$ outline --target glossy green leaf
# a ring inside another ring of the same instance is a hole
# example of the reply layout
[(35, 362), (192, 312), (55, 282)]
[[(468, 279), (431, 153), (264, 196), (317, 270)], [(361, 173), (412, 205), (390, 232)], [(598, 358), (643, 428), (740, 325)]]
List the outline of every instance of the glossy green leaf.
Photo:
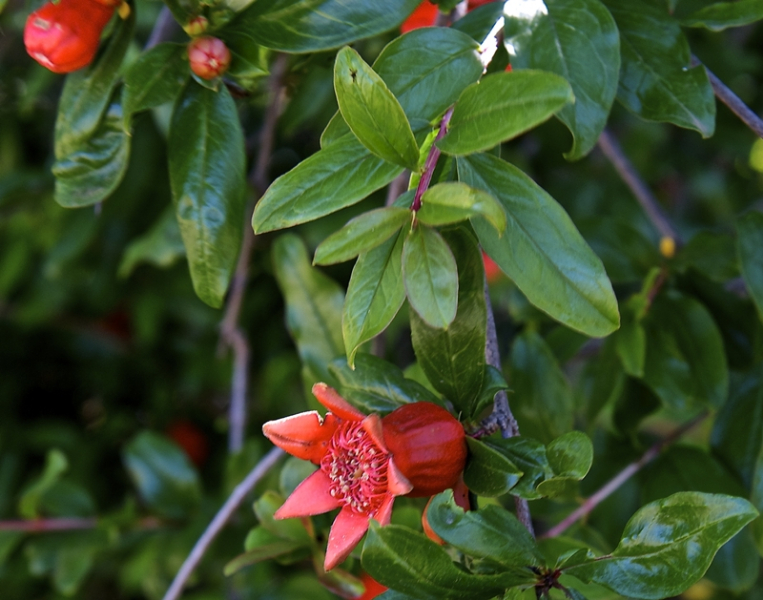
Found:
[(191, 81), (184, 90), (174, 110), (168, 142), (170, 181), (180, 230), (186, 249), (194, 289), (201, 300), (213, 307), (221, 307), (239, 251), (243, 232), (245, 181), (245, 155), (243, 134), (235, 105), (227, 89), (223, 86), (218, 93), (202, 87)]
[(713, 31), (721, 31), (728, 28), (747, 25), (763, 19), (763, 4), (758, 0), (738, 0), (730, 2), (718, 2), (697, 10), (681, 20), (682, 25), (690, 27), (703, 27)]
[(341, 0), (258, 0), (245, 9), (226, 28), (262, 46), (290, 53), (305, 53), (336, 48), (354, 41), (373, 36), (397, 27), (402, 21), (418, 4), (418, 0), (391, 0), (382, 4), (367, 0), (350, 4)]
[(715, 128), (715, 104), (713, 92), (703, 66), (690, 68), (690, 51), (689, 46), (678, 25), (663, 7), (645, 0), (603, 0), (614, 17), (620, 32), (621, 58), (620, 79), (617, 98), (626, 108), (644, 119), (656, 121), (666, 121), (682, 127), (696, 130), (704, 137), (712, 136)]
[[(257, 528), (251, 532), (247, 538), (247, 545), (253, 547), (228, 562), (224, 567), (223, 572), (225, 576), (229, 576), (244, 568), (263, 561), (284, 556), (293, 553), (294, 551), (304, 547), (303, 544), (296, 542), (279, 538), (269, 533), (261, 528)], [(257, 540), (251, 541), (252, 535), (256, 530), (259, 535)]]
[(617, 302), (601, 262), (587, 245), (564, 210), (544, 191), (520, 170), (492, 155), (478, 155), (458, 159), (459, 179), (471, 186), (488, 192), (500, 201), (506, 212), (508, 226), (503, 236), (499, 237), (493, 228), (475, 218), (473, 225), (483, 248), (498, 265), (516, 284), (531, 303), (551, 316), (571, 328), (591, 336), (605, 336), (619, 327)]
[(537, 11), (528, 11), (521, 0), (509, 0), (505, 5), (506, 25), (504, 30), (505, 42), (514, 69), (540, 69), (558, 74), (569, 82), (575, 97), (575, 103), (566, 105), (557, 113), (557, 117), (569, 128), (573, 136), (573, 146), (566, 156), (570, 160), (581, 158), (592, 149), (605, 125), (617, 91), (620, 65), (619, 34), (613, 18), (599, 0), (543, 0)]
[(546, 454), (549, 465), (554, 473), (553, 477), (542, 482), (537, 487), (537, 492), (546, 497), (555, 497), (564, 495), (574, 482), (581, 480), (586, 476), (591, 467), (593, 459), (593, 446), (589, 438), (580, 431), (572, 431), (553, 440), (546, 448)]
[(516, 72), (492, 74), (465, 89), (459, 98), (449, 125), (449, 132), (436, 144), (443, 152), (456, 155), (464, 155), (489, 149), (501, 142), (511, 139), (546, 120), (566, 104), (575, 100), (572, 90), (565, 79), (553, 73), (526, 70)]
[(247, 33), (235, 28), (225, 27), (219, 31), (219, 38), (224, 41), (231, 53), (231, 61), (226, 76), (232, 78), (246, 90), (256, 91), (261, 83), (263, 77), (270, 75), (269, 62), (271, 51), (261, 46), (254, 44)]
[(70, 153), (58, 157), (51, 169), (56, 178), (55, 187), (55, 200), (62, 206), (69, 208), (89, 206), (107, 199), (122, 181), (128, 166), (131, 137), (123, 130), (123, 109), (118, 103), (112, 103), (96, 130), (86, 139), (68, 146)]
[[(464, 229), (443, 232), (443, 236), (452, 250), (458, 266), (458, 307), (456, 316), (447, 329), (432, 326), (411, 310), (411, 338), (418, 362), (432, 385), (463, 414), (471, 418), (477, 405), (484, 379), (486, 310), (484, 294), (484, 279), (481, 254), (471, 233)], [(410, 257), (414, 261), (422, 258)]]
[(760, 252), (763, 241), (763, 213), (751, 211), (738, 218), (736, 223), (738, 235), (737, 242), (737, 249), (743, 277), (747, 288), (761, 318), (763, 318), (763, 257)]
[(136, 112), (156, 107), (166, 102), (173, 101), (179, 94), (189, 75), (189, 69), (187, 55), (187, 46), (179, 44), (163, 43), (157, 45), (140, 56), (124, 73), (124, 86), (122, 90), (122, 102), (126, 121)]
[(696, 401), (718, 409), (726, 401), (729, 377), (721, 334), (707, 309), (698, 300), (673, 292), (659, 295), (644, 321), (647, 333), (647, 348), (644, 366), (644, 381), (660, 398), (665, 404), (679, 410), (689, 407)]
[(589, 563), (569, 568), (566, 572), (585, 581), (593, 581), (624, 595), (647, 599), (659, 599), (680, 594), (700, 578), (705, 573), (718, 549), (757, 516), (757, 512), (749, 502), (741, 498), (716, 494), (693, 492), (679, 492), (667, 498), (645, 505), (628, 522), (619, 545), (611, 554)]
[(569, 385), (553, 355), (543, 339), (535, 332), (525, 331), (515, 339), (511, 355), (511, 381), (515, 393), (512, 397), (512, 409), (523, 434), (547, 442), (571, 430), (573, 422), (573, 401)]
[(345, 353), (341, 333), (341, 316), (344, 299), (342, 290), (338, 284), (311, 265), (305, 246), (299, 238), (292, 234), (280, 236), (273, 246), (272, 252), (275, 275), (286, 302), (286, 325), (296, 344), (301, 359), (322, 381), (333, 382), (328, 369), (329, 362)]
[(458, 276), (456, 262), (452, 252), (440, 234), (434, 229), (419, 224), (406, 236), (402, 254), (402, 271), (406, 294), (411, 306), (422, 319), (433, 328), (446, 329), (456, 317), (458, 292)]
[(544, 480), (552, 478), (554, 474), (548, 462), (545, 445), (531, 438), (522, 436), (507, 439), (493, 440), (487, 443), (511, 461), (523, 473), (519, 481), (511, 490), (511, 494), (530, 500), (543, 497), (537, 490), (538, 485)]
[(361, 556), (363, 567), (375, 580), (393, 589), (410, 595), (421, 600), (440, 600), (445, 599), (474, 600), (491, 598), (511, 585), (525, 584), (526, 580), (508, 573), (499, 575), (471, 575), (457, 567), (443, 548), (423, 535), (404, 527), (392, 525), (381, 527), (372, 519)]
[(22, 494), (19, 500), (18, 511), (25, 519), (31, 519), (39, 517), (40, 505), (44, 496), (60, 479), (63, 474), (68, 470), (69, 464), (65, 455), (59, 449), (53, 449), (48, 451), (44, 469), (42, 473)]
[(329, 369), (339, 382), (339, 392), (346, 400), (366, 414), (375, 413), (386, 414), (402, 405), (414, 402), (427, 402), (438, 403), (437, 397), (419, 383), (405, 377), (400, 369), (391, 363), (370, 354), (360, 353), (355, 357), (355, 368), (351, 369), (343, 358), (337, 359), (330, 365)]
[(500, 506), (489, 505), (476, 511), (466, 511), (455, 503), (452, 491), (447, 491), (433, 497), (427, 509), (427, 520), (436, 534), (446, 542), (469, 556), (488, 560), (496, 566), (513, 572), (523, 573), (529, 583), (533, 582), (535, 577), (528, 567), (544, 565), (545, 561), (535, 542), (534, 538), (515, 516)]
[(416, 216), (419, 221), (430, 226), (437, 226), (455, 223), (472, 217), (481, 216), (497, 230), (500, 236), (506, 228), (506, 215), (500, 203), (489, 194), (458, 182), (438, 183), (431, 187), (423, 194), (421, 207)]
[(351, 134), (346, 134), (342, 139), (312, 155), (290, 171), (275, 180), (257, 204), (253, 218), (253, 227), (257, 233), (280, 229), (316, 219), (358, 202), (374, 191), (386, 185), (399, 175), (403, 168), (384, 161), (373, 155)]
[(348, 363), (352, 368), (355, 355), (361, 345), (385, 330), (397, 313), (405, 300), (405, 291), (402, 272), (402, 255), (406, 231), (404, 230), (376, 247), (360, 255), (352, 272), (342, 313), (341, 332)]
[(468, 13), (454, 22), (450, 27), (468, 35), (478, 42), (482, 43), (501, 17), (503, 16), (504, 3), (494, 1), (472, 8), (470, 5)]
[(501, 372), (490, 365), (485, 365), (485, 369), (483, 382), (479, 396), (474, 406), (472, 413), (475, 417), (488, 407), (494, 403), (495, 395), (500, 391), (510, 390), (510, 386)]
[(418, 166), (419, 150), (409, 123), (401, 106), (379, 75), (371, 69), (355, 50), (345, 47), (337, 54), (334, 71), (334, 85), (341, 114), (351, 130), (363, 145), (375, 155), (387, 161), (415, 171)]
[(182, 449), (166, 437), (150, 431), (143, 431), (133, 438), (123, 449), (122, 458), (128, 473), (142, 500), (159, 514), (172, 519), (185, 518), (196, 508), (200, 500), (201, 493), (199, 477), (197, 472)]
[(317, 247), (313, 263), (322, 265), (333, 264), (349, 260), (362, 253), (370, 251), (386, 241), (401, 229), (403, 225), (411, 220), (411, 214), (410, 210), (398, 207), (387, 207), (366, 212), (350, 220), (344, 227), (327, 238)]
[(135, 10), (126, 20), (118, 19), (117, 24), (104, 52), (90, 67), (81, 69), (68, 75), (61, 95), (55, 129), (55, 157), (60, 160), (74, 152), (95, 133), (101, 123), (103, 115), (112, 100), (112, 93), (118, 81), (122, 61), (132, 38), (135, 21)]
[(469, 449), (469, 455), (464, 472), (464, 481), (469, 489), (480, 496), (495, 497), (505, 494), (515, 486), (523, 475), (522, 471), (506, 456), (487, 443), (468, 436), (467, 441)]
[(119, 277), (128, 277), (139, 263), (149, 263), (161, 268), (167, 268), (185, 255), (185, 250), (177, 221), (172, 207), (168, 207), (150, 229), (142, 236), (131, 242), (125, 250), (118, 271)]

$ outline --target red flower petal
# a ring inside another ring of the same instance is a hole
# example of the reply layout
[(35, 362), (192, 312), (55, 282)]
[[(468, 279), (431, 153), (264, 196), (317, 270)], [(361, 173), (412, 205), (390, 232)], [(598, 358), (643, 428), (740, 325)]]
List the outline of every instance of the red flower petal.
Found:
[(330, 511), (343, 505), (344, 503), (330, 495), (331, 479), (319, 468), (301, 483), (297, 487), (280, 508), (275, 512), (274, 517), (280, 519), (315, 515)]
[(324, 565), (326, 571), (330, 570), (346, 559), (368, 529), (368, 516), (355, 511), (347, 504), (340, 512), (333, 524), (329, 534), (327, 549)]
[(268, 422), (263, 425), (263, 433), (274, 444), (288, 453), (298, 458), (318, 464), (326, 452), (328, 443), (338, 426), (339, 422), (335, 415), (327, 414), (325, 419), (321, 419), (320, 415), (315, 411), (311, 411)]
[(381, 419), (377, 414), (372, 414), (365, 418), (362, 423), (363, 428), (377, 447), (385, 452), (389, 452), (384, 440)]
[(388, 480), (388, 490), (391, 495), (395, 496), (399, 496), (407, 494), (413, 490), (413, 486), (410, 482), (399, 469), (395, 463), (393, 458), (390, 458), (388, 462), (387, 478)]
[(353, 421), (362, 421), (367, 416), (353, 407), (343, 398), (338, 393), (338, 392), (324, 383), (316, 383), (311, 390), (320, 403), (336, 416), (342, 419)]
[(384, 498), (376, 513), (373, 518), (377, 521), (382, 525), (387, 525), (390, 523), (393, 504), (394, 500), (394, 496), (390, 494)]

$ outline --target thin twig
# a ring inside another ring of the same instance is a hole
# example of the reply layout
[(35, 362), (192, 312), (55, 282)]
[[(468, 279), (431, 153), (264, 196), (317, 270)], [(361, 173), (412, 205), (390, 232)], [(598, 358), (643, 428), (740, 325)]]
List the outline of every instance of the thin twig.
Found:
[(735, 94), (713, 73), (694, 56), (692, 56), (691, 63), (692, 66), (702, 65), (705, 69), (714, 92), (717, 98), (722, 102), (758, 137), (763, 138), (763, 120), (757, 115)]
[(424, 193), (428, 189), (441, 152), (436, 144), (447, 132), (448, 126), (454, 110), (454, 105), (447, 109), (442, 118), (440, 123), (440, 127), (436, 137), (430, 148), (421, 177), (418, 184), (411, 207), (411, 210), (415, 212), (421, 209), (421, 199)]
[[(229, 409), (229, 452), (238, 453), (243, 446), (247, 418), (246, 401), (248, 386), (248, 373), (250, 350), (247, 338), (239, 326), (239, 319), (247, 282), (250, 262), (255, 239), (251, 221), (255, 203), (253, 198), (248, 204), (245, 214), (243, 239), (237, 265), (233, 276), (225, 314), (221, 323), (221, 343), (230, 348), (234, 356), (231, 397)], [(258, 155), (249, 179), (257, 198), (261, 197), (268, 185), (267, 171), (274, 143), (276, 123), (281, 112), (283, 79), (287, 64), (287, 56), (281, 53), (273, 63), (270, 89), (271, 99), (266, 112), (260, 136)]]
[(161, 10), (147, 41), (144, 50), (148, 50), (162, 42), (171, 40), (175, 35), (181, 31), (181, 27), (175, 20), (168, 7), (164, 6)]
[(680, 243), (680, 239), (677, 233), (663, 212), (657, 200), (624, 153), (616, 139), (606, 128), (601, 134), (598, 140), (599, 147), (612, 164), (615, 169), (634, 195), (647, 216), (661, 235)]
[[(518, 424), (510, 408), (507, 393), (502, 389), (494, 396), (494, 407), (490, 416), (481, 423), (481, 431), (485, 433), (492, 428), (493, 432), (499, 428), (503, 438), (519, 436), (519, 429)], [(501, 363), (494, 314), (489, 294), (489, 288), (485, 279), (484, 290), (487, 312), (486, 343), (485, 355), (487, 364), (501, 371)], [(534, 529), (528, 501), (515, 496), (515, 505), (518, 519), (527, 529), (534, 536)]]
[(278, 448), (272, 448), (255, 467), (249, 474), (234, 490), (194, 546), (191, 552), (184, 562), (162, 600), (175, 600), (180, 597), (185, 583), (203, 557), (208, 548), (240, 505), (258, 482), (274, 465), (284, 453)]
[(656, 458), (666, 447), (673, 443), (695, 426), (708, 417), (709, 412), (703, 412), (686, 423), (678, 427), (664, 438), (653, 445), (637, 460), (631, 463), (601, 488), (582, 503), (580, 507), (574, 511), (563, 520), (538, 538), (542, 539), (556, 537), (565, 531), (572, 525), (586, 516), (604, 500), (612, 494), (631, 477), (646, 465)]

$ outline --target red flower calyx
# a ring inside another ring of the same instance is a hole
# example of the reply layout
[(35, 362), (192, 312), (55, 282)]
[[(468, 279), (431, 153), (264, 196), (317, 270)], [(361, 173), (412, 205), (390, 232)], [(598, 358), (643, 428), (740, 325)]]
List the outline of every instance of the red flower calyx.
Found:
[(192, 72), (202, 79), (209, 80), (216, 78), (225, 73), (229, 66), (231, 59), (231, 55), (229, 50), (223, 41), (218, 38), (207, 36), (204, 36), (193, 39), (188, 46), (188, 53), (190, 65)]
[(99, 45), (102, 30), (111, 18), (114, 11), (114, 5), (108, 6), (98, 0), (61, 0), (56, 4), (48, 3), (28, 16), (24, 32), (24, 41), (28, 54), (42, 65), (55, 73), (68, 73), (86, 66), (93, 60)]
[(313, 462), (320, 467), (299, 485), (274, 515), (279, 519), (314, 515), (342, 508), (330, 531), (324, 567), (328, 571), (344, 560), (364, 535), (372, 518), (384, 525), (389, 524), (394, 498), (401, 495), (424, 496), (435, 494), (456, 485), (463, 470), (467, 452), (463, 426), (443, 408), (431, 403), (414, 403), (401, 406), (383, 418), (375, 414), (365, 415), (353, 407), (334, 390), (325, 384), (319, 383), (313, 387), (313, 394), (329, 411), (322, 420), (316, 410), (265, 423), (262, 431), (274, 444), (296, 457)]

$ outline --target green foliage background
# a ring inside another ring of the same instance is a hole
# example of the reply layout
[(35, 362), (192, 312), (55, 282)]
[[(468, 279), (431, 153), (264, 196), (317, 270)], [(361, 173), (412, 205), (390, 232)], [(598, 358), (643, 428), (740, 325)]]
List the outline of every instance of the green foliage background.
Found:
[[(480, 73), (464, 66), (463, 87), (427, 97), (392, 89), (404, 113), (389, 109), (411, 132), (393, 160), (374, 171), (363, 162), (347, 185), (358, 204), (333, 199), (331, 186), (310, 188), (331, 210), (308, 197), (303, 213), (277, 213), (265, 230), (296, 225), (291, 233), (257, 235), (240, 324), (251, 343), (248, 442), (236, 456), (227, 454), (227, 414), (232, 358), (219, 347), (220, 307), (238, 251), (245, 204), (254, 194), (243, 181), (255, 158), (269, 97), (267, 76), (277, 50), (289, 51), (284, 103), (268, 173), (272, 181), (349, 132), (339, 118), (323, 133), (338, 108), (334, 88), (335, 49), (352, 40), (357, 57), (342, 49), (342, 59), (382, 75), (393, 73), (397, 58), (373, 64), (417, 2), (400, 0), (378, 7), (380, 25), (347, 38), (325, 26), (305, 1), (290, 19), (305, 18), (303, 33), (281, 29), (276, 3), (259, 0), (230, 22), (235, 7), (216, 5), (204, 9), (234, 52), (235, 100), (224, 85), (212, 90), (189, 78), (181, 46), (167, 45), (142, 53), (160, 10), (157, 3), (138, 1), (132, 19), (117, 24), (97, 65), (106, 81), (122, 80), (145, 94), (97, 95), (92, 72), (56, 77), (25, 54), (21, 31), (33, 4), (7, 0), (0, 12), (0, 519), (98, 518), (83, 530), (29, 533), (0, 530), (0, 584), (5, 598), (160, 598), (199, 534), (231, 491), (269, 448), (259, 431), (262, 422), (316, 406), (305, 390), (317, 379), (354, 392), (354, 403), (384, 413), (402, 398), (433, 399), (436, 374), (451, 383), (447, 398), (473, 423), (490, 403), (493, 390), (480, 360), (458, 363), (444, 348), (484, 344), (472, 327), (457, 328), (467, 309), (481, 316), (479, 259), (455, 249), (462, 289), (457, 319), (446, 335), (435, 329), (453, 317), (403, 310), (347, 325), (342, 329), (342, 293), (362, 315), (363, 299), (354, 294), (352, 262), (311, 267), (313, 251), (351, 218), (385, 205), (384, 185), (412, 161), (435, 120)], [(474, 443), (467, 481), (489, 507), (514, 507), (508, 492), (529, 498), (536, 521), (550, 527), (673, 427), (709, 407), (712, 418), (629, 480), (568, 535), (541, 544), (547, 558), (580, 548), (613, 552), (629, 519), (645, 504), (685, 491), (739, 495), (761, 508), (763, 383), (761, 377), (763, 143), (728, 110), (707, 94), (687, 94), (681, 71), (692, 52), (758, 114), (763, 113), (763, 23), (726, 28), (711, 0), (549, 1), (566, 17), (568, 28), (528, 30), (519, 19), (506, 24), (505, 41), (532, 50), (511, 58), (514, 69), (554, 69), (553, 35), (576, 49), (584, 44), (575, 27), (620, 27), (620, 52), (638, 66), (648, 60), (672, 74), (621, 71), (612, 113), (585, 117), (590, 94), (614, 100), (613, 39), (603, 36), (597, 51), (607, 61), (567, 80), (578, 102), (566, 105), (568, 86), (556, 87), (548, 107), (507, 108), (524, 118), (499, 118), (513, 137), (560, 108), (558, 115), (499, 147), (499, 156), (535, 181), (554, 200), (571, 218), (564, 235), (542, 247), (564, 257), (562, 242), (579, 233), (602, 261), (619, 303), (621, 328), (602, 340), (578, 332), (605, 334), (613, 328), (610, 305), (599, 322), (581, 314), (597, 303), (580, 300), (566, 318), (559, 297), (577, 284), (569, 273), (555, 281), (516, 273), (492, 283), (491, 294), (511, 401), (523, 434), (548, 445), (576, 428), (594, 440), (590, 472), (551, 465), (541, 444)], [(191, 580), (186, 598), (332, 598), (308, 559), (319, 545), (271, 520), (274, 507), (305, 473), (291, 460), (270, 474), (256, 490), (257, 506), (240, 510)], [(704, 579), (684, 596), (687, 600), (761, 597), (759, 520), (722, 548)], [(604, 121), (658, 199), (684, 243), (673, 259), (659, 255), (659, 235), (595, 143)], [(510, 203), (509, 184), (485, 191), (479, 180), (498, 157), (468, 153), (496, 146), (454, 113), (454, 135), (441, 148), (460, 157), (436, 176), (446, 180), (456, 169), (462, 181)], [(397, 501), (393, 530), (372, 530), (365, 553), (383, 563), (419, 524), (421, 501)], [(210, 449), (197, 467), (166, 434), (181, 420), (196, 427)], [(394, 237), (359, 257), (370, 281), (390, 254), (407, 256)], [(222, 570), (236, 555), (275, 543), (277, 557), (225, 576)], [(495, 228), (483, 220), (473, 226), (481, 243), (508, 273), (511, 267)], [(371, 349), (410, 376), (393, 402), (378, 381), (401, 381), (366, 355)], [(670, 9), (673, 25), (641, 40), (627, 32)], [(643, 92), (650, 76), (669, 81), (667, 93), (651, 104)], [(88, 144), (94, 131), (105, 144), (87, 149), (85, 170), (71, 150)], [(358, 589), (349, 573), (322, 581), (332, 589)], [(621, 598), (617, 593), (576, 582), (590, 599)], [(209, 220), (193, 201), (217, 203), (225, 218)], [(449, 542), (471, 557), (477, 551), (454, 531)], [(470, 247), (453, 229), (442, 234), (451, 248)], [(337, 161), (357, 160), (364, 147), (355, 141)], [(384, 280), (403, 304), (404, 266), (402, 279)], [(754, 1), (731, 2), (739, 13), (759, 11)], [(169, 2), (181, 23), (191, 5)], [(507, 91), (482, 89), (494, 107)], [(494, 594), (508, 583), (484, 583), (484, 594)], [(284, 178), (267, 192), (275, 198), (290, 182)], [(319, 534), (331, 521), (322, 516), (312, 519)], [(511, 185), (531, 190), (521, 172)], [(345, 355), (359, 363), (356, 375), (348, 371)], [(405, 281), (411, 302), (422, 293)], [(534, 547), (518, 559), (535, 564)], [(346, 567), (358, 575), (359, 552)], [(382, 342), (365, 343), (386, 327)], [(515, 250), (536, 256), (530, 243)], [(178, 27), (172, 41), (188, 39)], [(360, 2), (371, 14), (377, 2)], [(508, 59), (501, 46), (495, 64)]]

